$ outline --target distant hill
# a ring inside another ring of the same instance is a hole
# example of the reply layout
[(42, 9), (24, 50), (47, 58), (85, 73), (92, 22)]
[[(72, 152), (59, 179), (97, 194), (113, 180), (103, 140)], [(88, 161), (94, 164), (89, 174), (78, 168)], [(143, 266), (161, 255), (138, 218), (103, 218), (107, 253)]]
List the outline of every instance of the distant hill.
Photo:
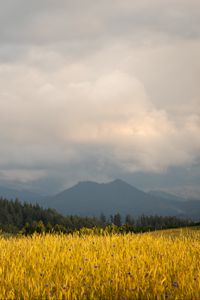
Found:
[(67, 215), (72, 214), (93, 216), (91, 215), (99, 215), (103, 213), (108, 216), (109, 215), (118, 212), (123, 215), (128, 214), (135, 216), (143, 214), (148, 215), (163, 215), (170, 216), (168, 215), (181, 216), (191, 216), (195, 211), (195, 216), (200, 214), (200, 201), (195, 201), (195, 203), (188, 201), (182, 202), (175, 199), (170, 199), (166, 197), (162, 197), (159, 195), (155, 195), (150, 193), (146, 193), (119, 179), (118, 179), (109, 183), (103, 183), (101, 184), (93, 182), (80, 182), (71, 188), (67, 189), (56, 195), (51, 197), (45, 198), (43, 205), (47, 207), (53, 207), (61, 213)]
[(173, 194), (163, 191), (159, 190), (151, 190), (153, 191), (149, 191), (148, 193), (154, 196), (159, 197), (163, 199), (169, 200), (180, 201), (186, 201), (186, 199), (182, 197), (177, 196)]
[(15, 200), (17, 198), (21, 200), (21, 201), (25, 201), (31, 203), (41, 203), (42, 199), (44, 196), (41, 195), (28, 190), (20, 190), (4, 187), (0, 186), (0, 197), (2, 198), (11, 199)]
[(159, 191), (144, 192), (121, 180), (118, 179), (108, 183), (84, 182), (80, 182), (71, 188), (65, 190), (53, 196), (44, 197), (44, 196), (25, 189), (20, 190), (3, 187), (0, 186), (0, 197), (8, 199), (17, 199), (31, 203), (37, 203), (47, 208), (54, 208), (59, 212), (64, 215), (76, 214), (82, 216), (99, 216), (102, 212), (107, 216), (118, 212), (123, 215), (130, 214), (134, 216), (138, 216), (142, 214), (149, 215), (175, 216), (182, 217), (189, 217), (200, 221), (200, 201), (196, 200), (187, 201), (182, 198), (165, 192)]
[(190, 217), (194, 219), (195, 220), (200, 221), (200, 200), (187, 200), (189, 201), (182, 202), (180, 206), (181, 210), (185, 213), (183, 213), (183, 218), (185, 215)]

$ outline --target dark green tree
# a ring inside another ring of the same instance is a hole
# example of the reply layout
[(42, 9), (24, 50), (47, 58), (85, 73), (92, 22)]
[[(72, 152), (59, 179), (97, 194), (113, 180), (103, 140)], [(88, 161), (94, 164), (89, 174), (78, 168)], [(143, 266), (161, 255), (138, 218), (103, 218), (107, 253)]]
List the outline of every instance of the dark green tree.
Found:
[(122, 224), (121, 217), (122, 216), (118, 213), (114, 215), (114, 217), (113, 221), (114, 225), (118, 226), (119, 228)]

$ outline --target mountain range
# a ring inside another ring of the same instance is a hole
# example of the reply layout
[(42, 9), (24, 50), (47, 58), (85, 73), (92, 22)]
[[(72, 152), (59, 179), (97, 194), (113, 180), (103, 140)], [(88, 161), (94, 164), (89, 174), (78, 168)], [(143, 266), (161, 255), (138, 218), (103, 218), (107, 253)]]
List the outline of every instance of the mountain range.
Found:
[(129, 214), (136, 216), (143, 214), (148, 215), (164, 215), (168, 216), (170, 215), (196, 218), (200, 218), (200, 201), (194, 200), (189, 200), (187, 201), (178, 197), (166, 193), (158, 192), (152, 192), (146, 193), (119, 179), (118, 179), (108, 183), (84, 182), (80, 182), (76, 185), (59, 193), (54, 196), (43, 198), (43, 206), (48, 207), (53, 207), (61, 213), (64, 214), (73, 214), (91, 216), (95, 215), (96, 216), (102, 213), (106, 215), (114, 214), (118, 212), (123, 215)]
[(108, 183), (99, 183), (88, 181), (84, 182), (80, 182), (74, 186), (52, 196), (45, 196), (26, 190), (18, 190), (0, 187), (0, 195), (8, 199), (13, 199), (17, 198), (21, 200), (33, 203), (37, 203), (44, 207), (49, 207), (54, 208), (59, 212), (64, 215), (98, 216), (102, 213), (108, 216), (119, 212), (122, 216), (128, 214), (135, 216), (138, 216), (142, 214), (148, 215), (177, 216), (191, 218), (199, 220), (200, 218), (200, 201), (196, 200), (187, 200), (165, 192), (159, 191), (144, 192), (125, 182), (119, 179), (113, 181)]
[(6, 187), (0, 186), (0, 197), (9, 199), (9, 200), (13, 199), (12, 200), (18, 199), (22, 201), (25, 201), (31, 203), (41, 203), (42, 200), (44, 196), (38, 193), (23, 189), (18, 189)]

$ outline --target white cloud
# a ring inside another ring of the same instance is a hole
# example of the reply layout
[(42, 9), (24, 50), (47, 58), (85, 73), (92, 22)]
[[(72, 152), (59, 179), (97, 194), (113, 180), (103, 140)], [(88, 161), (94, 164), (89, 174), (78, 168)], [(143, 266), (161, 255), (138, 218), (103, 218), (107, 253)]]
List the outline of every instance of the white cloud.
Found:
[[(159, 108), (147, 93), (144, 83), (136, 77), (123, 65), (127, 72), (111, 67), (112, 71), (108, 69), (103, 72), (100, 66), (99, 70), (100, 74), (96, 74), (98, 60), (92, 70), (84, 61), (79, 64), (69, 64), (63, 60), (63, 65), (50, 72), (45, 68), (33, 65), (32, 61), (38, 57), (38, 53), (34, 58), (33, 51), (24, 64), (8, 65), (1, 65), (0, 69), (1, 105), (0, 117), (2, 146), (0, 152), (2, 167), (6, 169), (12, 165), (25, 168), (36, 168), (49, 169), (49, 166), (55, 166), (59, 169), (62, 164), (82, 163), (94, 154), (94, 146), (99, 148), (95, 155), (102, 155), (104, 159), (129, 172), (134, 172), (139, 170), (148, 171), (161, 171), (171, 166), (176, 166), (193, 163), (199, 154), (200, 146), (198, 139), (200, 127), (199, 114), (198, 110), (187, 110), (187, 102), (185, 102), (184, 112), (177, 122), (175, 113), (171, 115), (167, 104), (161, 102)], [(45, 58), (46, 52), (40, 54), (40, 59)], [(83, 146), (88, 150), (82, 153)], [(100, 55), (105, 57), (105, 51)], [(56, 55), (51, 57), (57, 59)]]
[[(20, 180), (29, 180), (46, 176), (53, 172), (62, 172), (63, 168), (69, 169), (68, 178), (72, 172), (75, 179), (85, 172), (93, 178), (106, 177), (120, 169), (126, 172), (145, 171), (161, 172), (172, 166), (181, 166), (193, 164), (199, 157), (200, 144), (198, 136), (200, 131), (200, 91), (198, 79), (200, 75), (199, 6), (198, 1), (169, 1), (164, 4), (161, 0), (125, 1), (116, 1), (114, 6), (112, 1), (76, 1), (72, 3), (60, 0), (57, 4), (53, 1), (19, 1), (17, 7), (10, 0), (2, 4), (1, 18), (0, 83), (0, 166), (5, 178), (16, 178), (18, 173)], [(80, 171), (81, 166), (87, 167)]]

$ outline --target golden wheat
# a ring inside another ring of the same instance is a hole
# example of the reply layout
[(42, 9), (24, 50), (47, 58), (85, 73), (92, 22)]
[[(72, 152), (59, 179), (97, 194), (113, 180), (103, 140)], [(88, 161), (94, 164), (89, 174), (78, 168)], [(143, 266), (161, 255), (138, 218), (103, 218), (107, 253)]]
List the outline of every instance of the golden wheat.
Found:
[(152, 234), (135, 234), (105, 236), (87, 235), (35, 235), (31, 237), (0, 238), (0, 299), (196, 299), (200, 300), (200, 231), (184, 230)]

